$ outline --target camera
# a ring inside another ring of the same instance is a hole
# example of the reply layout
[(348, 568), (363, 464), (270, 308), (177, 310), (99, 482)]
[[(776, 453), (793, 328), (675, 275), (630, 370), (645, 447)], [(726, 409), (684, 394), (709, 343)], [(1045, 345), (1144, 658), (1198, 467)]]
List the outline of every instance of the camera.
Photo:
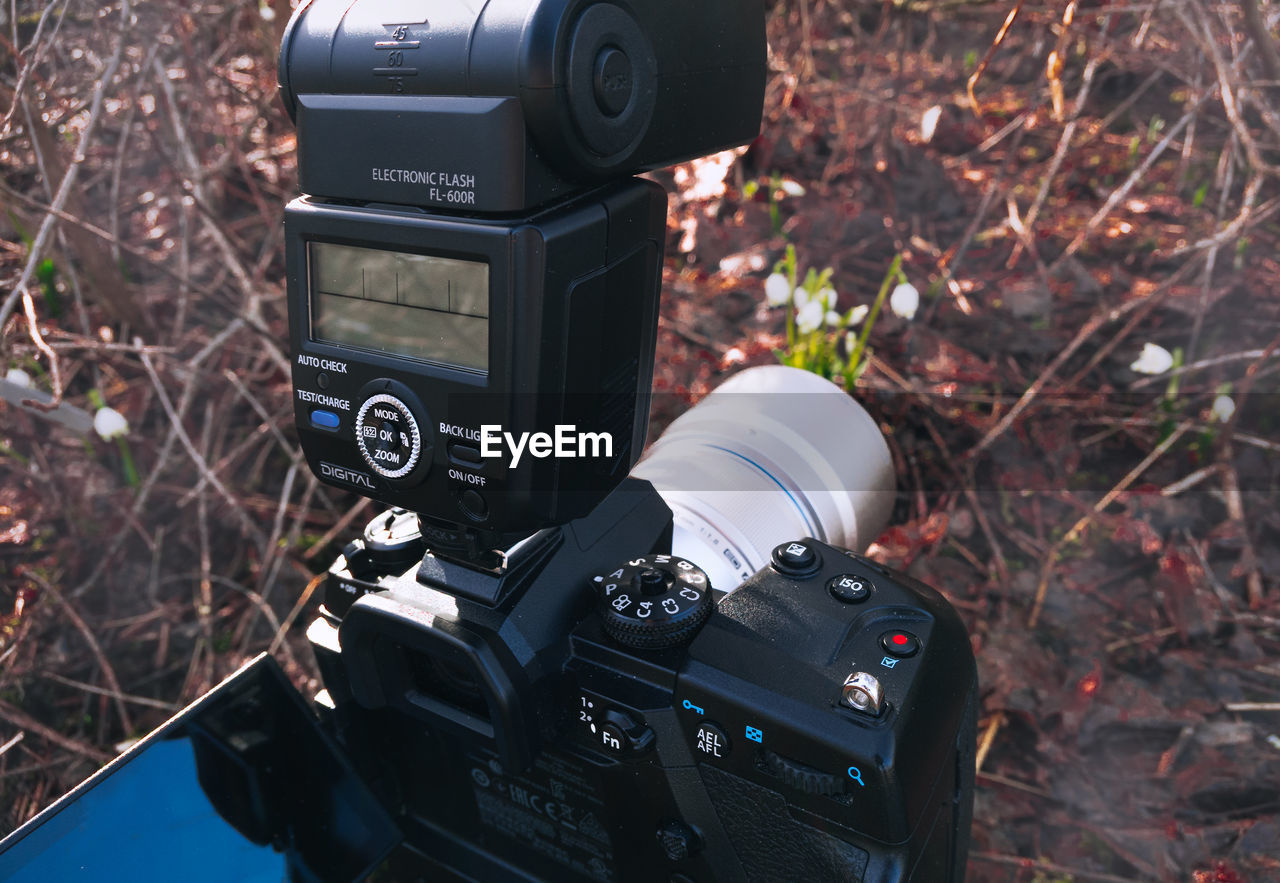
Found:
[(140, 878), (422, 881), (948, 881), (963, 881), (974, 795), (977, 675), (964, 624), (939, 592), (856, 553), (887, 523), (894, 496), (894, 466), (879, 426), (843, 389), (794, 367), (758, 367), (740, 372), (675, 421), (640, 460), (648, 419), (665, 226), (663, 190), (633, 173), (752, 139), (760, 122), (765, 52), (762, 0), (645, 0), (313, 0), (300, 6), (283, 34), (281, 92), (298, 125), (301, 197), (286, 208), (287, 281), (295, 418), (305, 458), (320, 479), (388, 505), (327, 569), (320, 612), (306, 630), (325, 685), (309, 706), (263, 653), (0, 842), (0, 879)]
[(295, 419), (306, 460), (320, 479), (388, 505), (328, 569), (321, 614), (308, 629), (326, 687), (318, 698), (327, 725), (405, 837), (385, 872), (390, 880), (963, 880), (973, 796), (976, 671), (965, 628), (940, 593), (855, 553), (884, 525), (892, 501), (893, 467), (878, 426), (839, 388), (782, 366), (745, 372), (679, 418), (639, 465), (648, 421), (665, 232), (665, 193), (635, 173), (751, 140), (759, 129), (765, 72), (764, 8), (760, 0), (601, 2), (590, 0), (316, 0), (299, 8), (283, 35), (281, 92), (297, 123), (301, 196), (285, 210)]

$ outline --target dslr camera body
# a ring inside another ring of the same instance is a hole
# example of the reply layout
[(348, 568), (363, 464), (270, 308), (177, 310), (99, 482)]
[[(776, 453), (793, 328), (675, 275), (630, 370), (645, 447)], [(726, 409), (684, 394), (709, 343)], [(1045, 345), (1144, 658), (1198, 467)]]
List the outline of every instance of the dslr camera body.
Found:
[[(864, 545), (882, 525), (892, 493), (892, 467), (876, 426), (844, 393), (820, 395), (787, 368), (766, 369), (768, 387), (807, 393), (756, 397), (717, 433), (695, 421), (637, 469), (648, 420), (665, 232), (665, 193), (633, 174), (752, 140), (759, 129), (766, 61), (763, 0), (616, 0), (313, 0), (298, 9), (283, 36), (281, 92), (297, 124), (301, 196), (286, 208), (288, 294), (296, 424), (308, 463), (321, 480), (388, 505), (329, 568), (321, 613), (308, 630), (326, 684), (318, 699), (330, 728), (401, 828), (405, 841), (375, 879), (672, 881), (769, 880), (962, 881), (973, 799), (977, 671), (963, 624), (938, 592), (840, 547)], [(837, 410), (830, 469), (782, 410), (817, 400)], [(692, 477), (710, 456), (729, 490), (700, 490)], [(754, 435), (786, 439), (771, 449)]]

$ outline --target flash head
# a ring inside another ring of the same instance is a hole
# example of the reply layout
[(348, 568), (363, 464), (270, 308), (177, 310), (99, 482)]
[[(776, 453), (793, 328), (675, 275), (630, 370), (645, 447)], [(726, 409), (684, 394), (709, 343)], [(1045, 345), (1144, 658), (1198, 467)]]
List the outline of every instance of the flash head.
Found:
[(518, 212), (613, 178), (662, 166), (752, 140), (759, 130), (766, 70), (763, 0), (699, 0), (695, 12), (685, 0), (646, 0), (636, 3), (583, 0), (315, 0), (297, 9), (282, 41), (279, 72), (283, 100), (297, 125), (300, 189), (311, 196), (487, 213)]

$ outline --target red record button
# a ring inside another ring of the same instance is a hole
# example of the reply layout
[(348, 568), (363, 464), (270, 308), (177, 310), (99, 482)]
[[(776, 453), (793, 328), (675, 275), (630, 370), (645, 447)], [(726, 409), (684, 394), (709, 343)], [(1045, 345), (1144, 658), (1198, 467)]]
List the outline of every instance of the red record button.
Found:
[(880, 639), (881, 646), (887, 653), (895, 657), (902, 658), (911, 657), (919, 651), (920, 643), (915, 636), (905, 631), (893, 630), (883, 634)]

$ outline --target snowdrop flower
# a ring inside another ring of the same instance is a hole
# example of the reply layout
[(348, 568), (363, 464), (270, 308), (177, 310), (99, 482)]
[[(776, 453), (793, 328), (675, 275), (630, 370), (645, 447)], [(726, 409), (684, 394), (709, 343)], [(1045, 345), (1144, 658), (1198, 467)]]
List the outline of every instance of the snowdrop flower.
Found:
[(845, 323), (847, 327), (853, 327), (859, 324), (865, 319), (868, 314), (870, 307), (864, 304), (856, 306), (850, 310), (846, 317)]
[(909, 283), (902, 283), (895, 287), (890, 296), (890, 308), (897, 316), (909, 320), (913, 319), (919, 307), (919, 294), (917, 289)]
[(5, 380), (10, 383), (22, 387), (29, 388), (33, 386), (32, 380), (29, 374), (25, 371), (19, 368), (11, 368), (6, 372)]
[(837, 301), (838, 297), (837, 293), (834, 288), (828, 286), (823, 288), (818, 292), (817, 297), (825, 306), (829, 308), (833, 307)]
[(1219, 422), (1225, 423), (1229, 421), (1235, 413), (1236, 407), (1232, 398), (1225, 394), (1219, 394), (1214, 400), (1211, 407), (1210, 414), (1211, 418)]
[(1144, 346), (1139, 358), (1130, 365), (1130, 369), (1137, 373), (1152, 375), (1163, 374), (1172, 368), (1174, 361), (1172, 354), (1167, 350), (1156, 344), (1148, 342)]
[(825, 314), (820, 302), (813, 300), (808, 302), (796, 312), (796, 323), (798, 330), (802, 333), (809, 333), (815, 331), (822, 324)]
[(825, 324), (832, 326), (839, 326), (842, 322), (842, 316), (838, 311), (830, 310), (825, 313)]
[(788, 277), (780, 273), (774, 273), (766, 279), (764, 286), (767, 306), (775, 308), (786, 305), (790, 299), (792, 291)]
[(95, 431), (104, 439), (108, 440), (127, 434), (129, 429), (126, 419), (115, 409), (108, 407), (102, 407), (95, 412), (93, 424)]
[(942, 106), (936, 105), (929, 108), (922, 114), (921, 121), (921, 131), (922, 139), (926, 142), (931, 141), (936, 131), (942, 112)]
[(780, 188), (787, 196), (796, 197), (804, 196), (806, 192), (804, 187), (796, 181), (787, 179), (780, 182)]
[[(801, 287), (797, 287), (794, 292), (793, 297), (793, 302), (797, 311), (801, 310), (811, 302), (811, 296), (805, 288)], [(812, 302), (818, 303), (816, 300)]]

